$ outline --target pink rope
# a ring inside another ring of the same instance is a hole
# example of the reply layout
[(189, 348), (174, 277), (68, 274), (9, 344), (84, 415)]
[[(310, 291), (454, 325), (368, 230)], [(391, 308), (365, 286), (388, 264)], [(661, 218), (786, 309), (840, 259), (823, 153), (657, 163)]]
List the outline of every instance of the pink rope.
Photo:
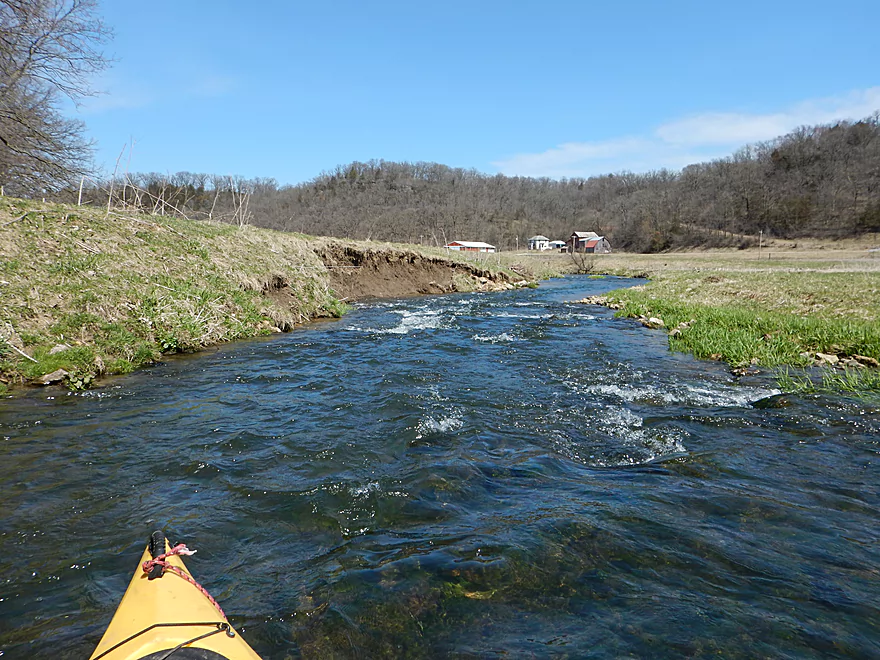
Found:
[(160, 566), (163, 570), (163, 575), (166, 570), (173, 572), (198, 589), (211, 603), (219, 612), (224, 619), (226, 618), (223, 610), (214, 598), (193, 578), (183, 570), (164, 560), (171, 555), (191, 555), (195, 553), (195, 550), (189, 550), (185, 544), (178, 544), (168, 552), (146, 561), (142, 564), (142, 568), (145, 573), (149, 573), (154, 566)]

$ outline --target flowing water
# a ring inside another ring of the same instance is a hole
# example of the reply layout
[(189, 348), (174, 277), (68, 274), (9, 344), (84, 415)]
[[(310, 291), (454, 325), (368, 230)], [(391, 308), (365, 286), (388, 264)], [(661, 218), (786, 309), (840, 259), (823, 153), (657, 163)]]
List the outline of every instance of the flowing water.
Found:
[(342, 320), (311, 325), (280, 337), (228, 345), (201, 355), (177, 359), (78, 395), (47, 389), (0, 401), (0, 652), (6, 658), (86, 658), (103, 633), (154, 527), (200, 550), (187, 564), (265, 658), (484, 657), (880, 657), (880, 494), (880, 412), (876, 406), (842, 398), (780, 396), (767, 375), (734, 380), (723, 365), (667, 352), (666, 337), (599, 308), (566, 302), (629, 284), (632, 280), (572, 278), (545, 283), (537, 290), (386, 301), (360, 306)]

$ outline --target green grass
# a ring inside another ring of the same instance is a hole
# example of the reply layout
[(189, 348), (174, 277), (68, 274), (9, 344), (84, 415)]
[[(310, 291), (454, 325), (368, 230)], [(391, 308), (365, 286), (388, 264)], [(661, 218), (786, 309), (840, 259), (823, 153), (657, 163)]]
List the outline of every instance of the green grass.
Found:
[(341, 318), (345, 314), (353, 308), (351, 306), (341, 301), (335, 300), (328, 305), (328, 310), (331, 317), (336, 318)]
[(782, 369), (777, 372), (777, 381), (782, 389), (786, 391), (804, 394), (827, 394), (846, 393), (859, 395), (870, 394), (880, 396), (880, 370), (861, 370), (851, 369), (837, 370), (824, 368), (817, 370), (800, 370)]
[[(781, 366), (806, 368), (815, 365), (815, 353), (833, 354), (843, 358), (859, 355), (880, 359), (880, 272), (820, 272), (787, 269), (779, 271), (715, 271), (707, 275), (705, 271), (661, 271), (646, 285), (610, 292), (609, 302), (619, 306), (619, 315), (629, 317), (656, 317), (664, 320), (671, 349), (691, 353), (697, 358), (722, 360), (737, 368), (754, 365), (771, 368)], [(825, 390), (871, 392), (879, 379), (875, 369), (830, 371), (822, 378)], [(780, 375), (780, 387), (795, 386), (795, 380)]]
[(670, 339), (671, 349), (692, 353), (700, 359), (716, 358), (737, 366), (754, 363), (769, 367), (784, 365), (806, 366), (812, 363), (814, 354), (818, 352), (849, 356), (862, 355), (880, 359), (880, 324), (854, 319), (797, 316), (789, 313), (765, 310), (759, 312), (747, 307), (728, 305), (714, 306), (653, 297), (647, 290), (619, 290), (610, 295), (623, 305), (618, 314), (629, 317), (645, 316), (661, 318), (669, 331), (683, 323), (694, 322)]
[[(329, 291), (323, 264), (306, 241), (283, 233), (163, 217), (118, 213), (0, 197), (0, 374), (4, 388), (62, 368), (69, 373), (68, 387), (86, 388), (102, 373), (124, 373), (157, 359), (164, 353), (198, 350), (206, 346), (272, 332), (274, 327), (286, 329), (316, 316), (339, 316), (347, 309)], [(268, 282), (284, 280), (297, 295), (280, 303), (263, 294)], [(32, 356), (32, 362), (9, 348), (11, 344)]]
[(48, 271), (50, 275), (75, 275), (84, 271), (94, 270), (98, 267), (99, 259), (97, 255), (90, 254), (86, 255), (78, 255), (68, 252), (64, 257), (52, 263), (48, 267)]

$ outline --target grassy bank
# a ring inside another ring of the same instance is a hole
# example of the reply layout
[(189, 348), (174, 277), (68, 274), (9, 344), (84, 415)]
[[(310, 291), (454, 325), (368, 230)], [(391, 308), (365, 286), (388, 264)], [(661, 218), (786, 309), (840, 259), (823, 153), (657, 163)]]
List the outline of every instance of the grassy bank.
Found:
[[(606, 298), (625, 317), (659, 318), (670, 335), (671, 349), (692, 353), (698, 358), (723, 360), (739, 371), (751, 366), (796, 368), (779, 371), (780, 378), (791, 390), (880, 391), (880, 377), (876, 368), (870, 368), (880, 357), (880, 260), (861, 247), (852, 247), (846, 250), (780, 250), (769, 257), (766, 252), (732, 251), (663, 255), (613, 255), (596, 259), (597, 270), (613, 274), (650, 276), (650, 281), (643, 286), (615, 291)], [(834, 371), (811, 373), (796, 369), (817, 366), (834, 367)]]
[[(340, 315), (345, 310), (332, 289), (332, 282), (353, 266), (326, 264), (315, 252), (326, 252), (327, 240), (252, 228), (0, 197), (0, 393), (14, 385), (39, 379), (61, 381), (73, 388), (86, 388), (101, 374), (125, 373), (170, 353), (192, 351), (222, 342), (283, 331), (312, 318)], [(826, 375), (823, 387), (880, 389), (878, 370), (853, 366), (855, 357), (880, 360), (880, 253), (869, 253), (862, 244), (846, 244), (843, 249), (776, 247), (772, 250), (712, 251), (654, 255), (599, 255), (588, 264), (596, 273), (650, 277), (644, 286), (614, 292), (608, 299), (623, 315), (661, 318), (670, 334), (670, 348), (729, 363), (735, 368), (815, 365), (819, 353), (861, 370), (857, 376)], [(355, 247), (357, 261), (383, 254), (373, 279), (384, 282), (403, 260), (412, 271), (422, 254), (433, 269), (441, 257), (474, 269), (456, 271), (451, 282), (440, 287), (425, 270), (426, 289), (461, 290), (484, 287), (487, 271), (500, 273), (506, 285), (573, 272), (580, 266), (567, 255), (548, 253), (467, 254), (415, 246), (344, 243)], [(800, 372), (787, 372), (788, 382), (804, 390), (815, 382)]]
[[(87, 387), (94, 378), (105, 373), (124, 373), (159, 358), (164, 353), (191, 351), (217, 343), (279, 331), (316, 316), (338, 315), (343, 309), (326, 286), (324, 267), (303, 237), (225, 225), (56, 205), (0, 197), (0, 388), (56, 372), (71, 388)], [(284, 290), (290, 292), (283, 304), (265, 294)]]
[(285, 331), (310, 319), (341, 315), (347, 306), (339, 300), (353, 286), (364, 295), (410, 295), (427, 292), (510, 289), (523, 278), (493, 262), (453, 261), (401, 246), (320, 238), (235, 225), (0, 197), (0, 394), (16, 384), (60, 382), (74, 389), (88, 388), (100, 375), (126, 373), (170, 353), (189, 352), (227, 341)]

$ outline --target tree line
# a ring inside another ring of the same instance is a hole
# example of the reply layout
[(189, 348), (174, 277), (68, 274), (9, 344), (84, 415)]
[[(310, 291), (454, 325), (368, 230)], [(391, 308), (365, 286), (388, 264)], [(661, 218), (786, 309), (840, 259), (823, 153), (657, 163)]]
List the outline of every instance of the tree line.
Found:
[[(680, 171), (660, 170), (641, 174), (623, 173), (560, 180), (494, 175), (432, 163), (372, 161), (351, 163), (320, 174), (304, 184), (280, 186), (273, 178), (252, 179), (181, 172), (171, 175), (155, 173), (129, 175), (86, 187), (85, 200), (104, 205), (112, 188), (112, 205), (240, 223), (309, 234), (439, 245), (454, 240), (483, 240), (504, 249), (524, 248), (526, 239), (538, 233), (565, 240), (574, 230), (593, 231), (608, 237), (616, 248), (646, 252), (686, 247), (750, 246), (762, 235), (793, 239), (806, 236), (836, 238), (880, 231), (880, 111), (864, 120), (801, 128), (771, 141), (746, 146), (728, 157), (689, 166)], [(66, 201), (73, 201), (76, 189), (65, 191)]]

